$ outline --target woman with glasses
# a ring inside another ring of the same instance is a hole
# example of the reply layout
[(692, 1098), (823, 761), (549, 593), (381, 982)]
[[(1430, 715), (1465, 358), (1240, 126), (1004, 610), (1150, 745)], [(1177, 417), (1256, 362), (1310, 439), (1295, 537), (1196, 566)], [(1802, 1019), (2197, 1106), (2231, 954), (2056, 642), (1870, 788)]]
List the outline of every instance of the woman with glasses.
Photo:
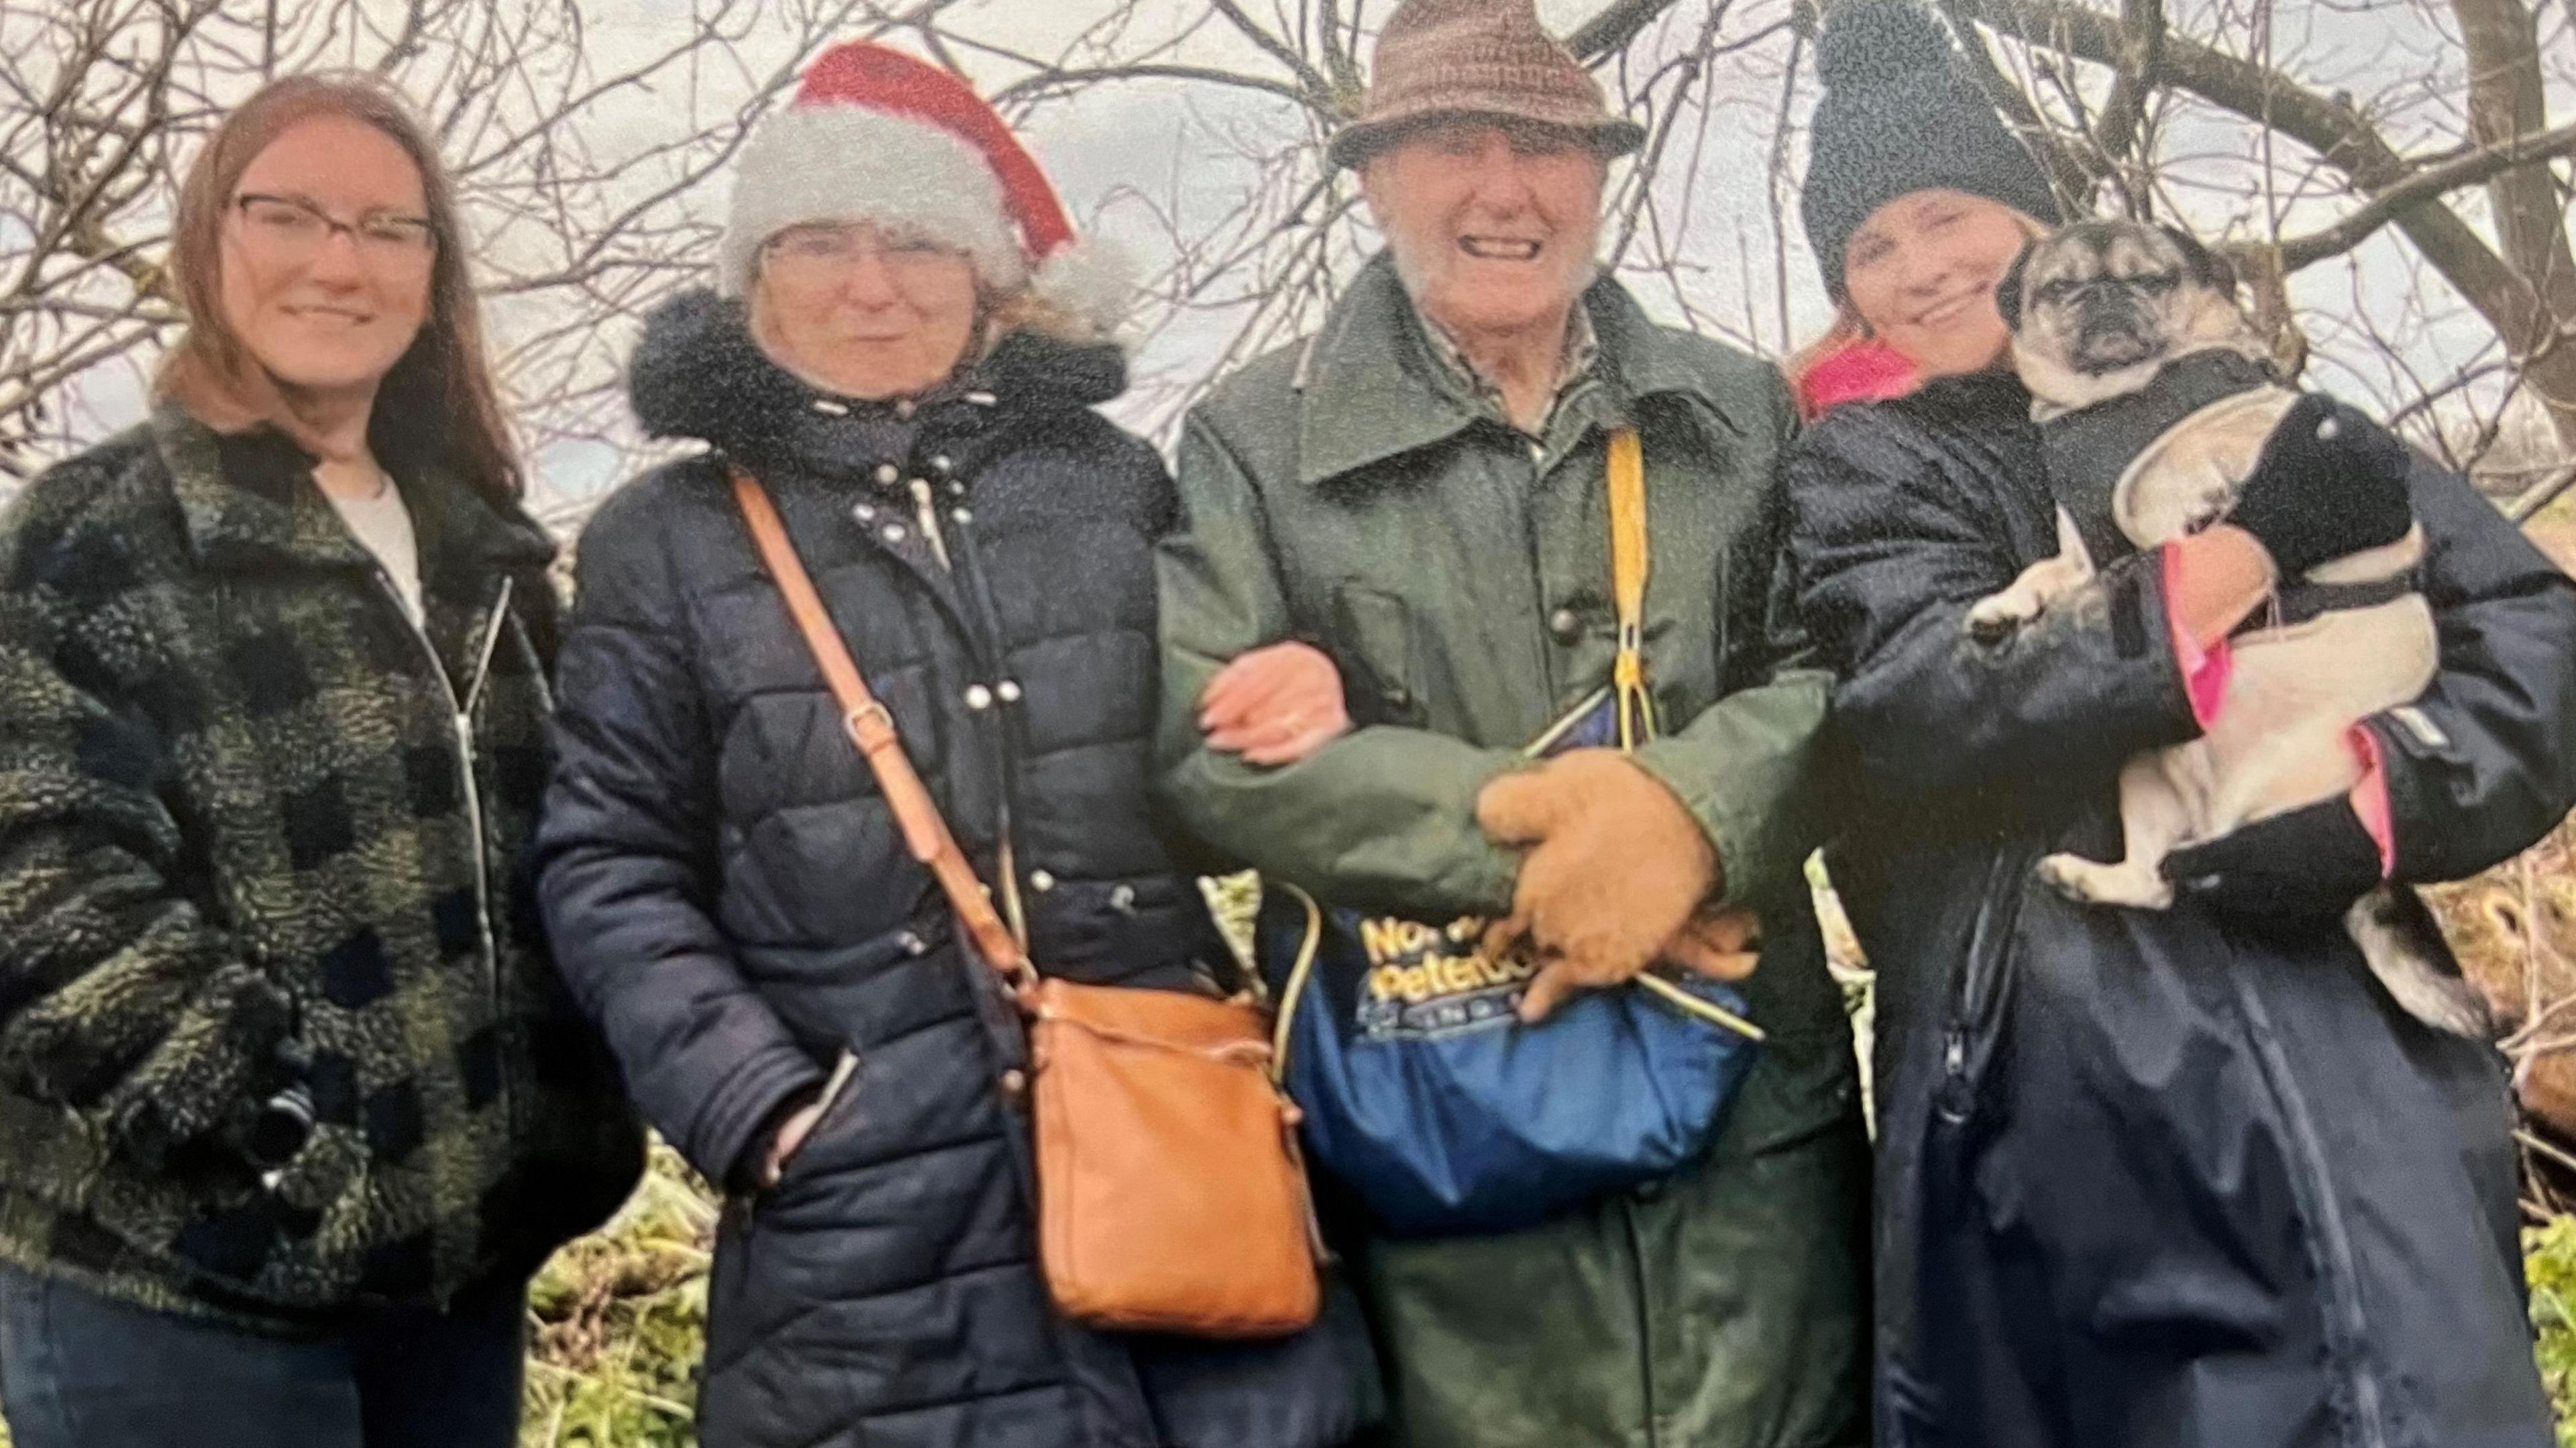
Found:
[(516, 1441), (527, 1278), (556, 1246), (604, 1219), (636, 1180), (642, 1143), (614, 1077), (549, 965), (517, 867), (545, 776), (546, 671), (556, 629), (546, 539), (528, 517), (487, 367), (448, 185), (426, 135), (395, 97), (365, 78), (278, 81), (223, 119), (196, 160), (179, 201), (171, 264), (190, 322), (160, 372), (151, 420), (47, 471), (0, 520), (0, 1283), (0, 1405), (17, 1448), (502, 1448)]
[(730, 1198), (717, 1234), (698, 1430), (711, 1448), (893, 1442), (1004, 1448), (1317, 1448), (1342, 1441), (1376, 1411), (1367, 1344), (1347, 1295), (1331, 1296), (1320, 1324), (1281, 1340), (1233, 1342), (1092, 1332), (1051, 1309), (1033, 1224), (1027, 1084), (997, 977), (961, 943), (940, 887), (913, 858), (752, 540), (732, 474), (756, 481), (947, 823), (1042, 972), (1141, 989), (1231, 992), (1240, 977), (1193, 880), (1159, 839), (1146, 797), (1157, 657), (1152, 547), (1174, 511), (1172, 486), (1154, 452), (1092, 411), (1125, 387), (1123, 355), (1103, 337), (1127, 298), (1073, 235), (1045, 178), (995, 115), (950, 74), (883, 47), (855, 43), (820, 57), (793, 105), (764, 121), (742, 152), (713, 289), (681, 296), (650, 319), (631, 371), (632, 402), (648, 432), (706, 446), (627, 485), (589, 523), (559, 672), (558, 759), (539, 839), (540, 893), (565, 974), (616, 1052), (647, 1118)]

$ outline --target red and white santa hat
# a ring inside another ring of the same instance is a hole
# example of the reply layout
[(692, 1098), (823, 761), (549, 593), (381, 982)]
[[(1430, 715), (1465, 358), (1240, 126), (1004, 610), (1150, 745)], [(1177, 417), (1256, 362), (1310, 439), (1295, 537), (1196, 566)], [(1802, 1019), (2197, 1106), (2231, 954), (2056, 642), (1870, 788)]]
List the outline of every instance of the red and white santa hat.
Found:
[(761, 246), (782, 229), (807, 222), (860, 221), (910, 228), (967, 252), (986, 287), (1010, 293), (1024, 286), (1105, 333), (1123, 321), (1133, 292), (1131, 273), (1115, 250), (1078, 238), (1047, 176), (997, 113), (957, 75), (892, 48), (854, 41), (824, 52), (812, 63), (792, 104), (762, 120), (746, 143), (737, 166), (730, 218), (719, 248), (717, 286), (726, 296), (744, 296), (755, 273)]

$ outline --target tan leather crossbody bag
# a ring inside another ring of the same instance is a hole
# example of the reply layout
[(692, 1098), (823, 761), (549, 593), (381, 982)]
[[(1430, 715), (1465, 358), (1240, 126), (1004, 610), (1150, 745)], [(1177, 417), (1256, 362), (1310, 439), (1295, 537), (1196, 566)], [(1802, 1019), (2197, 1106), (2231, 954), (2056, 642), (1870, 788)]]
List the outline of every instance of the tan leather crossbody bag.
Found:
[(1314, 1218), (1296, 1138), (1296, 1112), (1273, 1081), (1268, 1015), (1255, 1003), (1153, 989), (1088, 985), (1042, 975), (992, 903), (903, 748), (889, 711), (872, 695), (793, 548), (771, 499), (756, 478), (734, 467), (733, 488), (757, 547), (839, 706), (847, 733), (867, 761), (910, 852), (938, 879), (970, 946), (997, 974), (1027, 1022), (1041, 1264), (1054, 1302), (1069, 1318), (1112, 1329), (1248, 1338), (1288, 1333), (1314, 1321), (1320, 1298)]

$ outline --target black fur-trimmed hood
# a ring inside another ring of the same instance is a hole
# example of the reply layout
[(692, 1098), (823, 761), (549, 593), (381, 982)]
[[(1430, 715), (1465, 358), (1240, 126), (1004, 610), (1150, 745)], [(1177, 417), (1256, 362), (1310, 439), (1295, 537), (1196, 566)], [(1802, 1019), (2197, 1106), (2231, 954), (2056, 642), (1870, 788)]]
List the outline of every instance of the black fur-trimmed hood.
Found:
[[(887, 406), (836, 397), (812, 387), (774, 362), (750, 335), (743, 304), (696, 288), (668, 300), (649, 315), (629, 371), (629, 399), (640, 423), (651, 437), (698, 439), (725, 451), (752, 457), (793, 450), (814, 416), (817, 401), (836, 401), (860, 411)], [(1027, 416), (1086, 409), (1115, 398), (1126, 389), (1125, 355), (1113, 343), (1073, 344), (1023, 330), (1013, 332), (920, 402), (924, 411), (981, 394), (1004, 416)]]

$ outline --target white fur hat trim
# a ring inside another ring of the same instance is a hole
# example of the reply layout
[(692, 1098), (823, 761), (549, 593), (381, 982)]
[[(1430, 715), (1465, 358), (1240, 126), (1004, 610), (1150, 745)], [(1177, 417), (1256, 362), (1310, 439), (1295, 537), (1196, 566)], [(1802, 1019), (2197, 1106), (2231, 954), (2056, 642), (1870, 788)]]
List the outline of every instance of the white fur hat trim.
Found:
[(1040, 264), (1030, 284), (1033, 294), (1092, 326), (1103, 337), (1115, 335), (1130, 319), (1139, 285), (1137, 263), (1127, 248), (1105, 238), (1087, 235), (1059, 248)]
[(739, 298), (749, 287), (763, 243), (786, 227), (816, 221), (870, 222), (908, 227), (968, 253), (983, 284), (995, 290), (1014, 291), (1029, 279), (1026, 261), (1006, 211), (1000, 182), (975, 145), (930, 122), (847, 103), (815, 102), (790, 106), (765, 117), (746, 143), (738, 165), (729, 221), (719, 247), (716, 283), (721, 294)]

